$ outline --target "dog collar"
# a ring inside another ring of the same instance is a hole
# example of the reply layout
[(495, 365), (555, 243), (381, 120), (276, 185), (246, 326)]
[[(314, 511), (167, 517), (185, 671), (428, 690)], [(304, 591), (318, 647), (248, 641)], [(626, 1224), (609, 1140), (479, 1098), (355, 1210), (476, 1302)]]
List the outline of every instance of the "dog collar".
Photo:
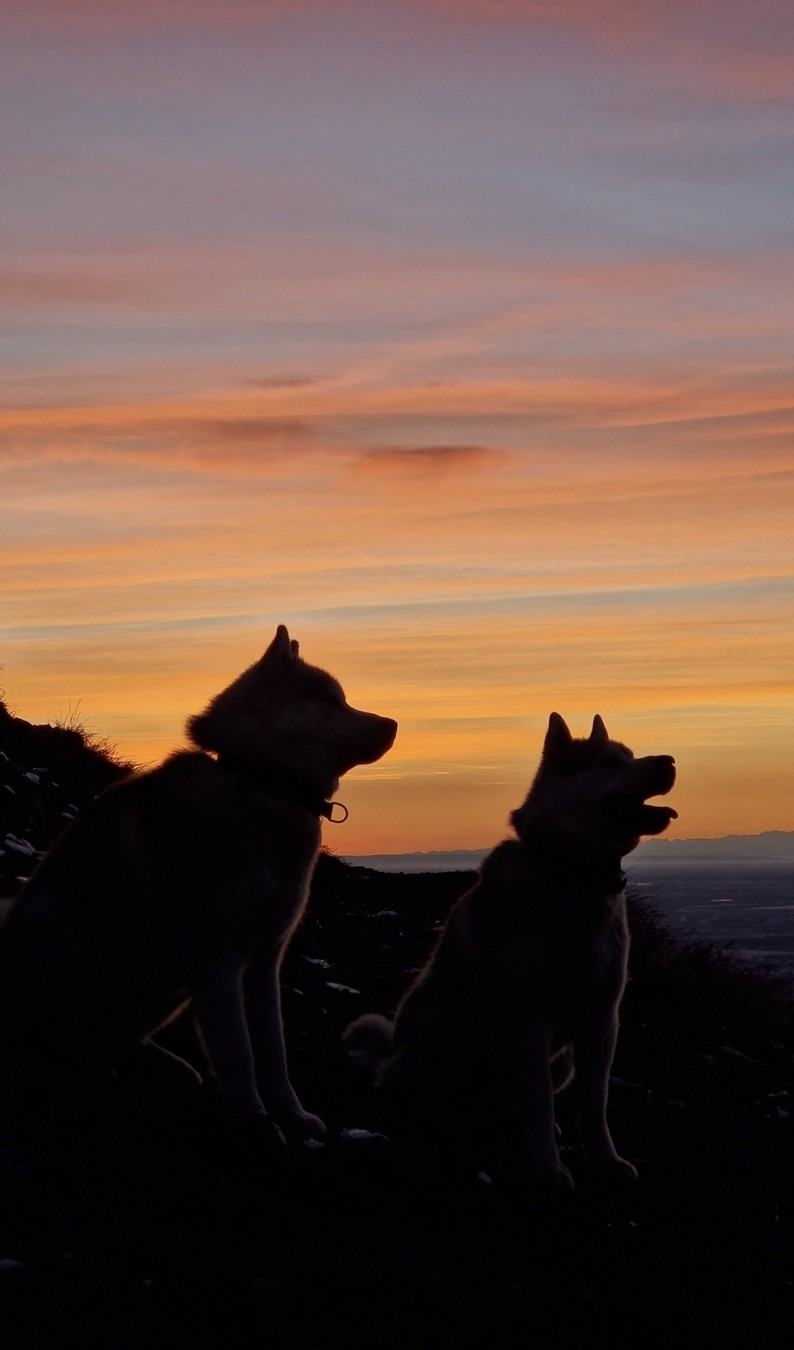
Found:
[(596, 880), (602, 884), (607, 895), (612, 895), (624, 891), (627, 883), (626, 874), (619, 868), (613, 871), (605, 871), (602, 877), (596, 876)]
[[(324, 818), (333, 824), (343, 824), (348, 818), (349, 810), (342, 802), (326, 800), (308, 784), (298, 778), (264, 764), (240, 760), (220, 755), (216, 761), (220, 769), (235, 776), (247, 787), (275, 799), (303, 807), (313, 815)], [(340, 811), (344, 814), (335, 816), (334, 811)]]
[(624, 891), (627, 883), (627, 877), (620, 868), (609, 865), (589, 865), (585, 863), (567, 866), (556, 863), (550, 864), (548, 860), (544, 860), (546, 867), (551, 867), (561, 882), (571, 886), (583, 894), (587, 894), (595, 898), (616, 895)]

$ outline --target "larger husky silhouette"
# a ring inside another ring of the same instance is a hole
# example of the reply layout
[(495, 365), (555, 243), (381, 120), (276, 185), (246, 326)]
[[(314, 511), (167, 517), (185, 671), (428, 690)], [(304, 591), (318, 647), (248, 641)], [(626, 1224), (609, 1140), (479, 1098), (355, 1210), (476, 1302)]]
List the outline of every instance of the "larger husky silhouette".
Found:
[(377, 761), (391, 746), (397, 730), (394, 720), (350, 708), (336, 679), (303, 661), (285, 626), (280, 626), (265, 654), (188, 723), (189, 737), (201, 750), (177, 752), (156, 769), (133, 776), (98, 796), (42, 862), (14, 905), (0, 937), (0, 1040), (35, 1074), (99, 1085), (110, 1079), (128, 1047), (152, 1035), (191, 1002), (200, 1038), (230, 1116), (270, 1116), (286, 1133), (300, 1137), (322, 1134), (324, 1122), (303, 1108), (288, 1078), (280, 1009), (279, 970), (284, 951), (301, 916), (320, 842), (320, 820), (331, 815), (340, 777), (353, 766)]

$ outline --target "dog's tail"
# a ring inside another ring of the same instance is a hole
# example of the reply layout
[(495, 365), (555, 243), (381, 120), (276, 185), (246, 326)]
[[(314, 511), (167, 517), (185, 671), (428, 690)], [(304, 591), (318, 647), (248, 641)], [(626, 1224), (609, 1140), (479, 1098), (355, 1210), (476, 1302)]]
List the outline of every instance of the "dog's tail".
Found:
[(381, 1067), (393, 1054), (393, 1038), (394, 1024), (392, 1020), (378, 1013), (369, 1013), (361, 1016), (348, 1026), (343, 1035), (343, 1043), (351, 1060), (375, 1079)]

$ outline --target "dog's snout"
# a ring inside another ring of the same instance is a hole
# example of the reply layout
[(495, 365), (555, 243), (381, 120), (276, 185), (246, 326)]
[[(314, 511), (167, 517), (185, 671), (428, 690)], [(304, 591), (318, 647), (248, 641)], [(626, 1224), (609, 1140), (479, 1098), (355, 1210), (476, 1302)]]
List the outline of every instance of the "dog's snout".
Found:
[(656, 757), (658, 765), (670, 787), (674, 784), (676, 777), (676, 766), (674, 757), (670, 755), (662, 755)]
[(358, 722), (357, 749), (355, 763), (372, 763), (379, 759), (389, 751), (393, 744), (398, 730), (398, 723), (393, 719), (373, 713), (354, 712)]

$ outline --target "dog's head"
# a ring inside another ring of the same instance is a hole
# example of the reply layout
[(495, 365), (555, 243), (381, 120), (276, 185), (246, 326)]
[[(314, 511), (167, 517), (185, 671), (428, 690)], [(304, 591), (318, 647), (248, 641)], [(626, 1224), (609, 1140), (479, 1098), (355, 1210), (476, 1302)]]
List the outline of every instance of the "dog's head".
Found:
[(524, 804), (510, 818), (520, 839), (538, 838), (541, 831), (558, 840), (569, 840), (572, 847), (584, 847), (602, 856), (621, 857), (636, 847), (641, 837), (660, 834), (678, 814), (672, 808), (648, 804), (648, 799), (669, 792), (675, 781), (675, 761), (670, 755), (636, 757), (624, 744), (611, 740), (600, 716), (595, 717), (589, 738), (574, 738), (560, 714), (551, 713), (540, 767)]
[(333, 794), (342, 775), (354, 766), (375, 762), (387, 752), (396, 737), (397, 723), (391, 719), (358, 710), (348, 704), (340, 684), (326, 672), (305, 662), (299, 655), (298, 643), (290, 638), (286, 626), (279, 625), (275, 637), (260, 659), (211, 702), (203, 713), (188, 720), (188, 737), (198, 746), (253, 766), (260, 762), (311, 783), (324, 794)]

